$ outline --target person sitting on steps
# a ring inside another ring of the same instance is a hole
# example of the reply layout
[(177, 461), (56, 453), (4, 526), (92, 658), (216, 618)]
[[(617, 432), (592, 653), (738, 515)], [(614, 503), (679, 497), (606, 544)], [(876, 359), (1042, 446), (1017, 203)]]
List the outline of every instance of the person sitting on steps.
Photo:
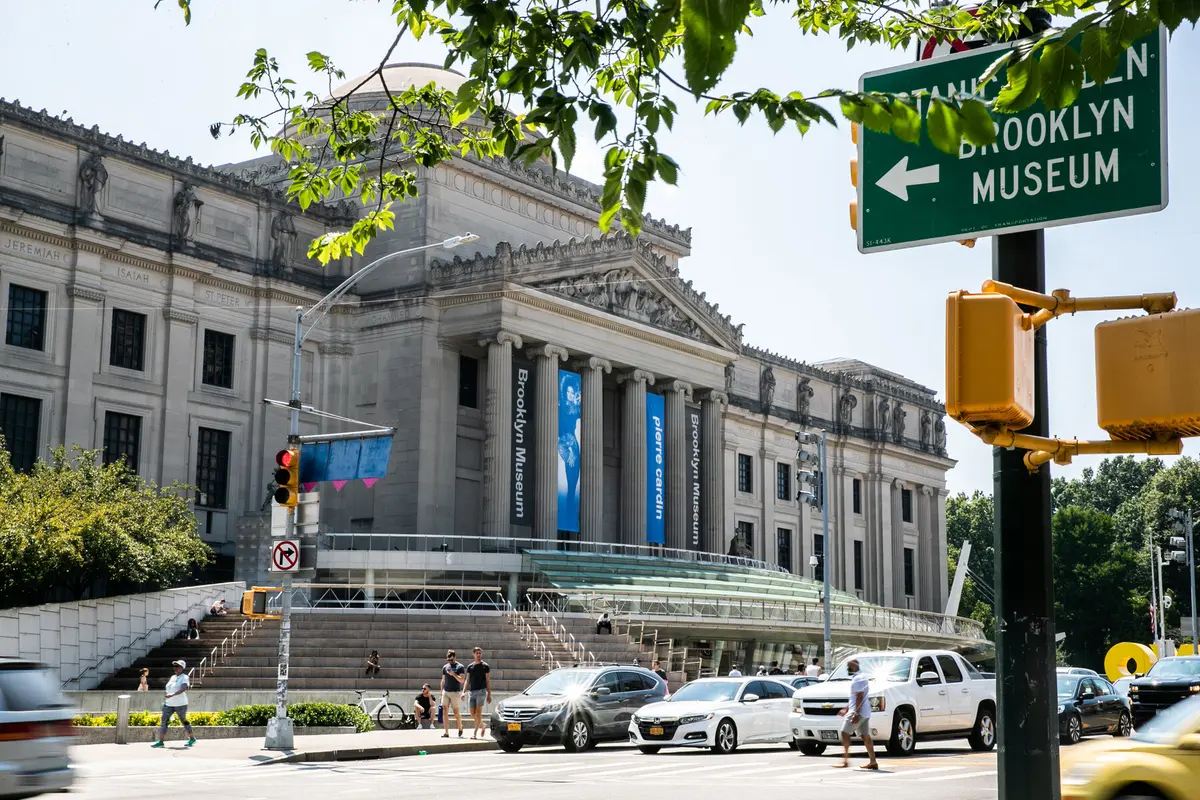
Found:
[(372, 650), (366, 662), (366, 667), (365, 676), (369, 678), (373, 679), (380, 673), (380, 658), (377, 650)]
[(610, 635), (612, 634), (613, 626), (609, 612), (604, 612), (597, 621), (596, 630), (597, 636), (604, 630)]

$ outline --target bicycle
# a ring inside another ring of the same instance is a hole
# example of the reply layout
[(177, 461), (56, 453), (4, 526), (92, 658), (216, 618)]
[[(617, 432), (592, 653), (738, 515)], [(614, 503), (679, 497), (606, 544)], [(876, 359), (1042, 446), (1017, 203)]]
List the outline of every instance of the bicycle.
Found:
[[(390, 691), (384, 691), (381, 698), (368, 698), (364, 696), (366, 690), (355, 690), (358, 697), (358, 702), (354, 704), (347, 704), (362, 711), (370, 718), (374, 718), (379, 727), (384, 730), (396, 730), (402, 727), (411, 728), (416, 728), (416, 720), (411, 715), (406, 713), (399, 705), (389, 702)], [(372, 708), (368, 709), (367, 704), (377, 699), (378, 703)]]

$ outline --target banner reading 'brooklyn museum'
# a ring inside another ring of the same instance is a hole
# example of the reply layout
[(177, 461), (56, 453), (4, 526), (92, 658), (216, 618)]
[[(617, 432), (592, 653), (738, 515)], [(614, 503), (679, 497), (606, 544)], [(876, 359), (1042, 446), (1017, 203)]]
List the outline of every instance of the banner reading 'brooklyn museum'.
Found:
[(701, 423), (701, 410), (699, 406), (688, 404), (685, 408), (685, 439), (686, 465), (685, 506), (687, 510), (687, 549), (694, 551), (702, 551), (701, 499), (702, 428)]
[(662, 395), (646, 393), (647, 475), (647, 542), (651, 544), (665, 544), (666, 487), (665, 414), (665, 401)]
[(510, 428), (511, 448), (511, 477), (510, 520), (513, 525), (532, 526), (534, 513), (533, 494), (535, 483), (535, 440), (536, 378), (532, 363), (514, 360), (512, 364), (512, 403), (512, 416)]
[(581, 376), (577, 373), (559, 369), (559, 382), (558, 413), (558, 512), (557, 527), (559, 531), (580, 532), (581, 418)]

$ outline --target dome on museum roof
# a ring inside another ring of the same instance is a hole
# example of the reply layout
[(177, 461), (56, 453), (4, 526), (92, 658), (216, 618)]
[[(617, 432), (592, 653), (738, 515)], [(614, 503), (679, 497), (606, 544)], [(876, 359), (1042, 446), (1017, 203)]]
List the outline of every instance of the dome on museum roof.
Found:
[(414, 62), (387, 64), (381, 74), (361, 75), (347, 81), (334, 89), (332, 96), (339, 97), (362, 85), (356, 92), (356, 96), (384, 93), (384, 82), (392, 94), (398, 94), (412, 87), (421, 87), (433, 82), (445, 90), (457, 91), (461, 85), (467, 81), (467, 77), (456, 71), (443, 68), (433, 64)]

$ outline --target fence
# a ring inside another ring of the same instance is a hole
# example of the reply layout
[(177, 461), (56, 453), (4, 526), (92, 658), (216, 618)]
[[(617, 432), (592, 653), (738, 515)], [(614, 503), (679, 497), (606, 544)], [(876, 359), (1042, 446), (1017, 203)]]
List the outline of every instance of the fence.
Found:
[[(434, 611), (455, 610), (504, 612), (508, 604), (502, 589), (496, 586), (447, 586), (423, 584), (351, 585), (339, 584), (297, 583), (292, 588), (292, 612), (302, 612), (306, 610)], [(276, 588), (267, 594), (267, 608), (269, 613), (275, 614), (280, 612), (282, 591)]]

